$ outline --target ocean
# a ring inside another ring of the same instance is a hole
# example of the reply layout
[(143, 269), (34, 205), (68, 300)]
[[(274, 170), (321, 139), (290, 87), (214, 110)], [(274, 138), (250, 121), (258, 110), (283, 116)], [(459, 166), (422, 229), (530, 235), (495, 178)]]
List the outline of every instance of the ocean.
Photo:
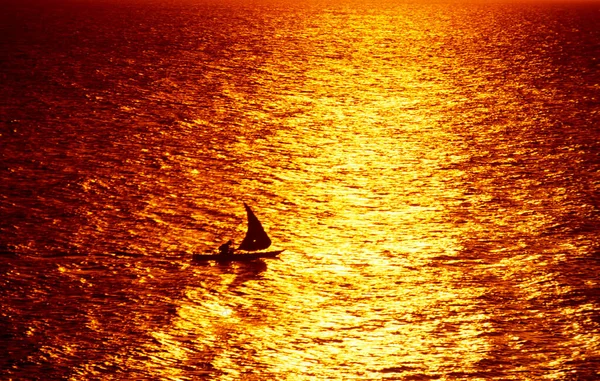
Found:
[[(597, 380), (600, 376), (600, 3), (481, 3), (397, 1), (155, 0), (2, 0), (0, 10), (0, 380)], [(230, 238), (239, 245), (246, 231), (245, 202), (254, 210), (272, 240), (272, 250), (284, 250), (278, 259), (225, 263), (192, 261), (192, 255), (213, 250)]]

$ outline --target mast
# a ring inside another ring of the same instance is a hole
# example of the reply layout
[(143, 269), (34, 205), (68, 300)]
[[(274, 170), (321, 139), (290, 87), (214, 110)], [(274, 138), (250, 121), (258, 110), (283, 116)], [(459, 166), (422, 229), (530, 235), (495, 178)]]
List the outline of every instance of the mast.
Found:
[(265, 231), (262, 225), (256, 216), (247, 204), (243, 203), (247, 213), (248, 225), (246, 235), (237, 250), (253, 251), (262, 250), (268, 248), (271, 244), (271, 240)]

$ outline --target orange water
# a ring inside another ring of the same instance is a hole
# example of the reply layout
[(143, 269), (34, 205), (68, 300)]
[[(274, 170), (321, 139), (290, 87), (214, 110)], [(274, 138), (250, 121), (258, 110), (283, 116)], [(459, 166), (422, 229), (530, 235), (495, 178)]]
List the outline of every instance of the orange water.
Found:
[[(0, 375), (2, 379), (294, 380), (333, 379), (595, 380), (600, 370), (599, 252), (598, 61), (600, 9), (596, 6), (511, 6), (333, 3), (294, 5), (284, 3), (104, 2), (4, 3), (1, 71), (0, 242)], [(212, 249), (231, 238), (240, 243), (245, 231), (244, 201), (251, 205), (281, 253), (280, 259), (235, 264), (193, 263), (190, 255)]]

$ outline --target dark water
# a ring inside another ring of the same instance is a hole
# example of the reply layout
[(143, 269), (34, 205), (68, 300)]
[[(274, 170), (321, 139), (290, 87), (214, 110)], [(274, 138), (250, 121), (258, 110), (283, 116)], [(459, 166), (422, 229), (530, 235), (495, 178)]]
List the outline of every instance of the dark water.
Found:
[[(214, 1), (50, 1), (1, 2), (0, 30), (0, 380), (154, 379), (159, 380), (371, 379), (426, 380), (594, 380), (600, 378), (600, 246), (598, 242), (600, 170), (600, 6), (593, 4), (432, 5), (388, 2), (241, 3)], [(245, 230), (244, 202), (251, 204), (277, 248), (285, 250), (280, 259), (233, 264), (193, 263), (190, 255), (207, 251), (232, 238), (240, 243)]]

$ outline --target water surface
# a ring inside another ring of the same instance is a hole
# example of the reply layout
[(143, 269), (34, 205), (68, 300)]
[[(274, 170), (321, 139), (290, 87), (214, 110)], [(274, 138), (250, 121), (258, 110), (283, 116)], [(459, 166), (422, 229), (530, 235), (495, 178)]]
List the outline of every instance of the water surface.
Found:
[[(0, 302), (0, 373), (4, 379), (140, 379), (185, 380), (344, 379), (595, 380), (600, 369), (599, 250), (599, 114), (600, 7), (593, 5), (450, 5), (326, 3), (300, 5), (261, 2), (248, 5), (221, 2), (30, 2), (2, 5), (0, 139)], [(280, 259), (237, 264), (193, 263), (190, 255), (212, 249), (231, 238), (240, 243), (245, 229), (244, 201), (252, 206), (277, 248), (285, 250)]]

